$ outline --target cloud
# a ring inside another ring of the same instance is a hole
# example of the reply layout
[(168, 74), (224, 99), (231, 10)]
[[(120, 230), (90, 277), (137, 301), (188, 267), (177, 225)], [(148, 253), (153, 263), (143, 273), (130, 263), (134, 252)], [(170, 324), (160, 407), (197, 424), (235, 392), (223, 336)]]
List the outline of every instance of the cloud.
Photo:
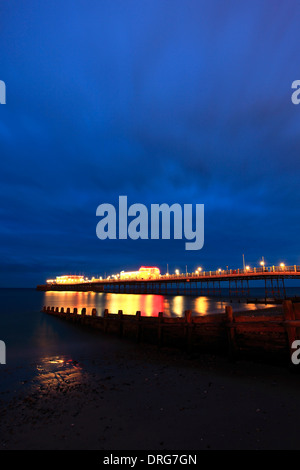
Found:
[(1, 5), (3, 50), (1, 60), (1, 78), (7, 83), (7, 105), (0, 108), (0, 176), (1, 218), (0, 249), (12, 282), (14, 269), (20, 272), (19, 263), (33, 272), (29, 282), (36, 282), (43, 274), (79, 267), (94, 271), (100, 266), (107, 271), (129, 264), (165, 261), (183, 263), (195, 261), (179, 244), (124, 242), (101, 243), (96, 238), (96, 207), (103, 202), (116, 202), (119, 195), (126, 194), (131, 203), (205, 203), (206, 222), (205, 245), (199, 254), (209, 265), (237, 263), (244, 249), (254, 258), (259, 250), (274, 261), (282, 253), (287, 253), (291, 264), (298, 260), (298, 238), (299, 110), (290, 101), (292, 81), (299, 78), (297, 65), (300, 9), (296, 1), (281, 3), (252, 1), (246, 2), (163, 1), (93, 2), (72, 1), (43, 3), (32, 0), (20, 5), (13, 1)]

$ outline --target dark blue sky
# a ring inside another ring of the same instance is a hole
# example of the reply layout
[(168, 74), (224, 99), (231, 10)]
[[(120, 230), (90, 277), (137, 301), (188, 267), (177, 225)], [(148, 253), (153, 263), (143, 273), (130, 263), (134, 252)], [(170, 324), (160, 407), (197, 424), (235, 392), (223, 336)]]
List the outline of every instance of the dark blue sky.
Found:
[[(176, 268), (192, 270), (199, 265), (211, 269), (242, 266), (242, 253), (248, 263), (256, 266), (263, 255), (269, 264), (300, 264), (299, 233), (300, 108), (291, 103), (291, 83), (300, 77), (300, 6), (298, 1), (213, 1), (139, 0), (73, 1), (0, 0), (0, 77), (7, 85), (7, 105), (0, 105), (0, 189), (1, 193), (0, 222), (0, 286), (34, 286), (48, 277), (69, 272), (102, 275), (145, 264), (158, 266), (165, 272), (167, 262), (171, 271)], [(184, 251), (184, 241), (100, 241), (96, 236), (96, 207), (103, 202), (116, 203), (119, 195), (127, 195), (129, 203), (205, 203), (205, 245), (201, 251)]]

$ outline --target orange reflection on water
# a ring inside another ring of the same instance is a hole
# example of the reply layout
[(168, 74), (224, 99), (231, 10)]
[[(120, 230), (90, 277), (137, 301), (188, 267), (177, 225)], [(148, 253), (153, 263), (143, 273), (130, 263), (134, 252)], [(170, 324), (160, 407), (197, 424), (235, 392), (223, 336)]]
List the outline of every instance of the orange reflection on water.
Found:
[(36, 367), (37, 371), (36, 379), (37, 383), (36, 385), (39, 390), (40, 391), (46, 388), (50, 390), (57, 390), (57, 387), (63, 386), (67, 387), (72, 384), (76, 384), (82, 382), (82, 368), (78, 362), (63, 356), (44, 356), (39, 362)]
[(183, 316), (185, 301), (185, 300), (184, 296), (178, 295), (179, 296), (175, 296), (172, 300), (171, 308), (174, 315), (179, 317)]
[(195, 313), (201, 315), (206, 315), (209, 311), (209, 307), (208, 298), (206, 297), (197, 297), (195, 300)]
[(105, 309), (108, 309), (109, 313), (117, 313), (120, 309), (125, 314), (135, 315), (137, 311), (141, 311), (141, 314), (145, 316), (158, 316), (158, 313), (166, 310), (166, 304), (164, 296), (160, 295), (142, 294), (106, 293), (85, 292), (51, 291), (45, 292), (44, 305), (61, 309), (62, 307), (66, 310), (68, 308), (73, 309), (77, 307), (79, 314), (82, 308), (87, 308), (87, 314), (91, 314), (91, 310), (96, 307), (98, 315), (102, 315)]
[(64, 309), (68, 308), (72, 309), (77, 308), (79, 313), (82, 308), (87, 308), (89, 311), (86, 313), (90, 313), (91, 309), (95, 307), (96, 298), (103, 295), (102, 293), (88, 292), (55, 291), (46, 291), (45, 296), (44, 302), (45, 306), (64, 308)]
[[(105, 309), (108, 309), (109, 313), (117, 313), (121, 309), (125, 315), (135, 315), (137, 311), (141, 311), (141, 314), (145, 316), (157, 316), (159, 312), (164, 312), (164, 316), (177, 317), (183, 317), (185, 310), (191, 310), (193, 315), (206, 315), (212, 313), (225, 313), (225, 306), (229, 304), (229, 301), (224, 301), (204, 296), (197, 297), (180, 295), (174, 296), (169, 296), (146, 294), (105, 293), (85, 292), (56, 291), (46, 291), (44, 295), (43, 305), (57, 308), (72, 309), (77, 308), (80, 314), (82, 308), (86, 308), (87, 315), (91, 314), (93, 308), (96, 308), (98, 316), (102, 316)], [(262, 305), (232, 303), (234, 310), (254, 310), (258, 308), (262, 308)]]
[(141, 314), (145, 316), (158, 316), (159, 312), (164, 310), (164, 297), (160, 295), (138, 294), (131, 295), (125, 294), (111, 293), (106, 295), (106, 307), (110, 313), (116, 313), (120, 310), (122, 310), (124, 314), (128, 314), (135, 315), (137, 311), (141, 311)]

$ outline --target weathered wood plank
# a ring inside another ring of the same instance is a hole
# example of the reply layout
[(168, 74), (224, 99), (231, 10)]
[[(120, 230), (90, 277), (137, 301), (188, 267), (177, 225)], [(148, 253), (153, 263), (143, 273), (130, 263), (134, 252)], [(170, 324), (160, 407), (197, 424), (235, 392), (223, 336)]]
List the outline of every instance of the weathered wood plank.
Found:
[(231, 305), (225, 307), (225, 314), (217, 314), (193, 316), (190, 310), (186, 311), (184, 317), (175, 318), (165, 317), (162, 311), (156, 316), (149, 317), (142, 316), (140, 310), (134, 315), (124, 315), (122, 309), (115, 313), (109, 313), (107, 309), (100, 316), (95, 308), (89, 309), (75, 309), (44, 306), (42, 311), (74, 323), (97, 329), (105, 333), (114, 334), (139, 341), (155, 343), (159, 346), (171, 346), (182, 347), (189, 351), (193, 350), (206, 351), (222, 351), (226, 348), (230, 358), (234, 359), (238, 354), (247, 352), (251, 355), (269, 353), (291, 354), (293, 341), (300, 337), (300, 304), (294, 304), (290, 301), (285, 301), (281, 309), (262, 309), (253, 313), (238, 312), (234, 313)]

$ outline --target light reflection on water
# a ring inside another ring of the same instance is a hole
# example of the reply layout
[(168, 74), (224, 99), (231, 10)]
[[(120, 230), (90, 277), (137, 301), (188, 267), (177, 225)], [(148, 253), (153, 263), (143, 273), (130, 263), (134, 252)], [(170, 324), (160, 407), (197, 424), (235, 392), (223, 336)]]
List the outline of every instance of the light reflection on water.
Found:
[[(108, 309), (109, 313), (117, 313), (120, 309), (125, 314), (136, 314), (137, 311), (141, 311), (141, 314), (145, 316), (157, 316), (159, 312), (164, 312), (164, 316), (177, 317), (183, 316), (185, 310), (192, 310), (193, 315), (205, 315), (211, 313), (224, 313), (225, 307), (229, 302), (218, 300), (208, 297), (201, 296), (195, 297), (181, 295), (171, 296), (144, 294), (97, 293), (93, 292), (51, 292), (49, 291), (44, 293), (44, 305), (46, 306), (72, 309), (76, 307), (79, 313), (82, 308), (87, 308), (87, 314), (91, 313), (92, 308), (97, 308), (97, 315), (103, 315), (104, 310)], [(260, 304), (257, 305), (237, 302), (231, 304), (234, 310), (254, 310), (262, 308), (267, 306)]]
[(47, 356), (41, 357), (36, 366), (36, 378), (35, 380), (36, 386), (41, 387), (42, 389), (50, 387), (56, 386), (73, 384), (80, 383), (82, 379), (82, 368), (78, 362), (69, 357), (61, 356)]
[[(147, 295), (124, 294), (114, 293), (108, 294), (89, 292), (43, 292), (32, 289), (0, 289), (0, 331), (7, 347), (7, 365), (0, 368), (1, 389), (4, 393), (0, 399), (8, 398), (17, 391), (31, 385), (33, 378), (37, 388), (38, 396), (42, 393), (46, 394), (50, 387), (55, 393), (56, 387), (64, 387), (69, 384), (85, 383), (85, 358), (94, 359), (109, 356), (111, 352), (118, 351), (123, 354), (124, 342), (114, 342), (111, 337), (105, 338), (88, 330), (76, 328), (65, 322), (59, 322), (41, 313), (41, 307), (48, 306), (71, 308), (87, 308), (87, 314), (91, 313), (92, 308), (97, 308), (98, 314), (102, 315), (105, 308), (116, 314), (121, 309), (126, 314), (134, 314), (139, 310), (144, 315), (156, 315), (162, 310), (165, 316), (182, 316), (185, 310), (192, 310), (193, 315), (204, 315), (208, 313), (223, 312), (227, 303), (206, 297)], [(256, 309), (255, 305), (237, 304), (232, 304), (235, 310), (248, 309)], [(297, 289), (293, 295), (299, 293)], [(261, 304), (256, 307), (261, 309)]]

